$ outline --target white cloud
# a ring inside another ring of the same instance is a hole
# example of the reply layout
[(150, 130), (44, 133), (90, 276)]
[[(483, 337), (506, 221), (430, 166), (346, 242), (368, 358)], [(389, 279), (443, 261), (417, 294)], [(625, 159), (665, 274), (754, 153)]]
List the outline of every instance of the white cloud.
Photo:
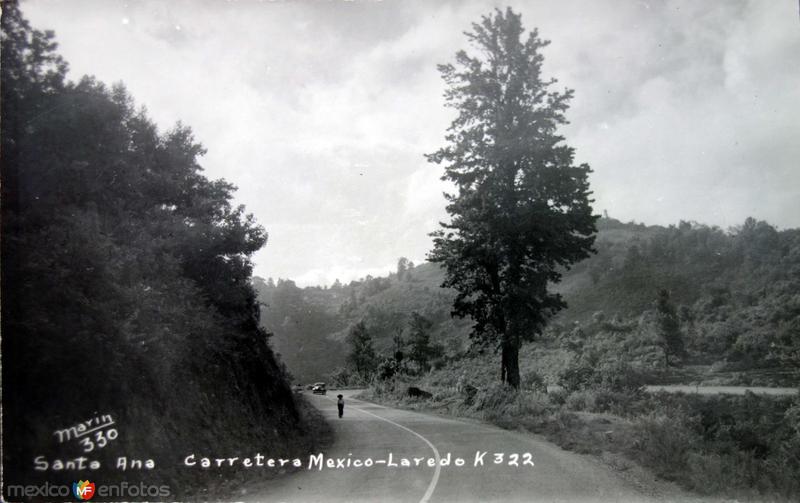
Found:
[[(331, 286), (338, 278), (342, 283), (347, 283), (352, 280), (366, 278), (367, 276), (378, 277), (383, 276), (396, 271), (396, 262), (382, 267), (366, 267), (358, 268), (338, 266), (328, 269), (315, 268), (310, 270), (295, 278), (295, 282), (299, 285), (310, 285)], [(345, 281), (343, 278), (349, 278)]]
[[(163, 129), (180, 119), (191, 126), (209, 151), (203, 162), (209, 177), (225, 177), (239, 187), (237, 196), (270, 232), (269, 245), (256, 255), (257, 275), (293, 278), (301, 284), (351, 279), (393, 269), (398, 256), (421, 259), (430, 247), (428, 234), (445, 215), (440, 166), (428, 164), (422, 155), (440, 147), (453, 112), (443, 107), (443, 85), (435, 67), (468, 45), (462, 32), (492, 8), (485, 1), (445, 2), (201, 2), (184, 0), (131, 2), (31, 0), (22, 7), (37, 28), (53, 28), (76, 77), (88, 72), (107, 82), (122, 80)], [(564, 131), (580, 162), (590, 162), (597, 209), (623, 219), (665, 224), (688, 219), (729, 226), (751, 215), (785, 226), (800, 226), (800, 122), (795, 118), (800, 95), (800, 66), (792, 64), (800, 50), (795, 7), (791, 2), (734, 1), (717, 4), (690, 1), (644, 2), (537, 1), (516, 2), (526, 27), (539, 27), (541, 36), (553, 42), (545, 51), (545, 72), (577, 91)]]

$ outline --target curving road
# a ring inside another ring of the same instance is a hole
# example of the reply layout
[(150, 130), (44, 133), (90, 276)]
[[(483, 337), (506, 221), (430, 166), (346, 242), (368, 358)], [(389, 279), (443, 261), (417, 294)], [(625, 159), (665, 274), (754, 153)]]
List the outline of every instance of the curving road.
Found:
[[(385, 407), (351, 398), (357, 391), (341, 391), (346, 401), (344, 418), (338, 419), (334, 396), (311, 396), (310, 401), (322, 411), (334, 428), (335, 442), (323, 456), (346, 467), (318, 469), (318, 465), (248, 489), (246, 499), (250, 501), (275, 502), (465, 502), (602, 501), (684, 501), (686, 496), (655, 497), (651, 487), (645, 492), (596, 459), (568, 452), (535, 436), (507, 431), (477, 422), (452, 419)], [(494, 453), (504, 453), (503, 464), (494, 464)], [(374, 464), (370, 467), (354, 467), (354, 462), (366, 463), (368, 459)], [(520, 454), (516, 466), (509, 466), (510, 456)], [(476, 457), (484, 452), (482, 465), (475, 466)], [(389, 454), (398, 466), (387, 467)], [(454, 466), (456, 458), (464, 459), (464, 466)], [(399, 466), (404, 457), (412, 466)], [(525, 453), (529, 453), (533, 466), (526, 462)], [(449, 457), (451, 466), (440, 466)]]

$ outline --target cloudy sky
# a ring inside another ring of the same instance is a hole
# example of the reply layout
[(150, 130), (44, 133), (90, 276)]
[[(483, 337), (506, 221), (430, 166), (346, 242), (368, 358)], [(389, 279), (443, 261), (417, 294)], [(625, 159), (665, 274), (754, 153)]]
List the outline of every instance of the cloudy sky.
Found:
[(209, 0), (27, 0), (22, 9), (37, 29), (54, 29), (74, 79), (89, 73), (106, 82), (122, 81), (163, 130), (180, 120), (190, 125), (209, 152), (202, 161), (209, 178), (223, 177), (240, 187), (236, 196), (271, 234), (268, 245), (255, 256), (257, 275), (295, 279), (302, 286), (388, 273), (401, 255), (421, 262), (431, 245), (428, 235), (445, 216), (440, 167), (426, 162), (423, 155), (440, 147), (452, 112), (443, 107), (443, 85), (435, 67), (466, 46), (463, 31), (494, 7), (512, 6), (552, 44), (545, 49), (545, 72), (576, 92), (563, 133), (576, 149), (578, 161), (591, 164), (596, 211), (623, 220), (665, 225), (689, 219), (728, 228), (753, 215), (783, 228), (800, 226), (800, 21), (797, 0), (721, 1), (489, 1), (277, 2)]

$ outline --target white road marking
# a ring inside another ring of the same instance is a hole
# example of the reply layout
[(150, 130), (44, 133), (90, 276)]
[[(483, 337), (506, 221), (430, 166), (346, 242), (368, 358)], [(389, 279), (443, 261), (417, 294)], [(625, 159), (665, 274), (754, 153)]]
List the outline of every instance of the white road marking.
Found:
[[(422, 435), (407, 427), (388, 419), (351, 405), (350, 408), (353, 408), (365, 414), (378, 418), (406, 431), (416, 436), (426, 443), (432, 450), (434, 454), (436, 464), (433, 477), (425, 493), (419, 503), (427, 503), (433, 494), (439, 478), (441, 470), (440, 462), (442, 461), (439, 453), (435, 446), (426, 438)], [(335, 401), (333, 398), (326, 396), (330, 401)]]

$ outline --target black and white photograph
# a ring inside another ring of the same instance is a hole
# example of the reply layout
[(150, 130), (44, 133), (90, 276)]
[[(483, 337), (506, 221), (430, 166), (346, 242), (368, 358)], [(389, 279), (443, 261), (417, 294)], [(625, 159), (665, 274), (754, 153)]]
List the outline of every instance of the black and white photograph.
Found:
[(800, 1), (788, 0), (0, 0), (0, 311), (2, 502), (482, 503), (487, 502), (800, 502)]

